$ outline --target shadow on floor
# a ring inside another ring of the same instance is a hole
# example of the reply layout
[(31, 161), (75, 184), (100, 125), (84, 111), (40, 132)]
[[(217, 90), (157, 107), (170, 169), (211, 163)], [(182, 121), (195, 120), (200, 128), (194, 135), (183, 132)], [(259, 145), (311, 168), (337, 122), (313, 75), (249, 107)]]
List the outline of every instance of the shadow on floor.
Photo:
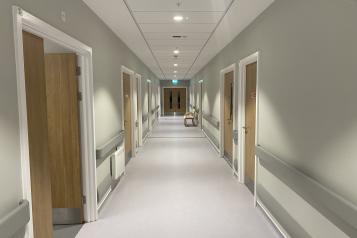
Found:
[(55, 225), (54, 228), (54, 238), (75, 238), (81, 228), (82, 228), (83, 224), (80, 224), (76, 225)]

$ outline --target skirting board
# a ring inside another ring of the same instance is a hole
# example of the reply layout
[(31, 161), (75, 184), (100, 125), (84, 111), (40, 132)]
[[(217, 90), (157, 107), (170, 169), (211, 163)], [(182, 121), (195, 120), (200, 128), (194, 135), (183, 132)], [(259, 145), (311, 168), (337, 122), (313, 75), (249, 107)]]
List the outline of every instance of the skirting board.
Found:
[(278, 232), (285, 238), (291, 238), (285, 230), (275, 218), (265, 206), (261, 200), (259, 199), (257, 199), (257, 206), (259, 206), (263, 212), (264, 212), (267, 217), (275, 227)]
[(211, 139), (206, 133), (204, 129), (202, 129), (202, 130), (204, 134), (208, 140), (212, 145), (218, 154), (220, 153), (220, 150), (219, 149)]
[(98, 210), (100, 210), (102, 206), (105, 202), (112, 191), (112, 190), (111, 186), (103, 197), (101, 201), (99, 203), (97, 207)]

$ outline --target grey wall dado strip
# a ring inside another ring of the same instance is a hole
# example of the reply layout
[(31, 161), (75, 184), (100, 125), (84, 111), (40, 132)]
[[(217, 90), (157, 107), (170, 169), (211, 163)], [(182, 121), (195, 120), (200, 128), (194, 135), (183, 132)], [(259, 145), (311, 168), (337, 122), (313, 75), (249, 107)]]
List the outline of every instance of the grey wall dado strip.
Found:
[(207, 121), (213, 126), (217, 129), (219, 130), (219, 122), (220, 124), (219, 120), (218, 120), (211, 115), (209, 115), (204, 113), (203, 112), (202, 117)]
[(3, 238), (10, 238), (26, 226), (30, 219), (29, 203), (26, 199), (20, 202), (21, 203), (17, 207), (4, 217), (0, 219), (0, 237)]
[(258, 156), (260, 164), (277, 177), (307, 202), (341, 230), (351, 237), (357, 237), (357, 206), (327, 188), (315, 180), (309, 177), (280, 159), (260, 146), (256, 146), (256, 155)]
[(123, 130), (119, 132), (120, 133), (110, 140), (105, 144), (101, 146), (96, 149), (96, 166), (98, 167), (101, 163), (107, 159), (110, 154), (111, 154), (118, 149), (116, 148), (118, 147), (123, 143), (125, 134), (124, 130)]

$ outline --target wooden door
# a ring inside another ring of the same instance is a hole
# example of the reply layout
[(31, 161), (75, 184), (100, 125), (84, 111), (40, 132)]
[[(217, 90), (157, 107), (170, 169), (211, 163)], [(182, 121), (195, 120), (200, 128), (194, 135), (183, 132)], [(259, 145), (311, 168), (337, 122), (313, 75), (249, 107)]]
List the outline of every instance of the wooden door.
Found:
[(123, 85), (124, 105), (124, 120), (125, 140), (125, 153), (126, 163), (128, 163), (132, 155), (132, 133), (131, 116), (132, 118), (131, 109), (131, 94), (130, 79), (130, 75), (125, 73), (123, 73)]
[(255, 170), (255, 133), (256, 127), (255, 129), (256, 123), (256, 87), (257, 67), (257, 63), (253, 63), (246, 66), (246, 85), (245, 108), (245, 181), (249, 189), (252, 191), (254, 190)]
[(186, 88), (176, 88), (175, 87), (174, 92), (175, 98), (174, 96), (175, 102), (175, 112), (182, 115), (186, 113)]
[(23, 32), (24, 67), (25, 71), (26, 98), (29, 146), (30, 173), (31, 181), (32, 205), (32, 211), (34, 234), (34, 238), (51, 238), (53, 235), (52, 212), (51, 191), (51, 182), (48, 155), (48, 129), (46, 97), (46, 85), (44, 63), (44, 50), (43, 39), (27, 32)]
[(234, 75), (233, 70), (232, 72), (226, 73), (224, 77), (224, 155), (232, 164), (233, 152), (233, 142), (232, 138), (233, 130), (233, 81)]
[(199, 83), (200, 86), (199, 87), (200, 92), (199, 99), (200, 100), (199, 104), (199, 108), (200, 122), (201, 129), (203, 129), (203, 119), (202, 121), (203, 115), (203, 100), (202, 102), (203, 98), (203, 83)]
[(164, 114), (167, 115), (171, 114), (171, 113), (175, 112), (174, 97), (174, 93), (173, 88), (164, 88)]
[(73, 53), (65, 54), (45, 54), (45, 61), (46, 90), (47, 100), (48, 133), (49, 147), (49, 156), (51, 177), (52, 197), (52, 203), (54, 224), (68, 224), (83, 223), (82, 187), (81, 168), (80, 135), (79, 116), (78, 93), (78, 84), (76, 72), (77, 62), (77, 56)]

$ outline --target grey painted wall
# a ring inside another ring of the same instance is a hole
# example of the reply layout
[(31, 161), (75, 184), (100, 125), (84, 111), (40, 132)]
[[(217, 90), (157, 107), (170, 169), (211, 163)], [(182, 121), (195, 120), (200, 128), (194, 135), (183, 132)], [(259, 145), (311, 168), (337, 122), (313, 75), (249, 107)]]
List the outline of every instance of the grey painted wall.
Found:
[(350, 0), (276, 0), (274, 4), (269, 8), (251, 25), (225, 48), (206, 66), (194, 78), (194, 82), (204, 79), (204, 110), (219, 118), (219, 71), (255, 52), (260, 50), (261, 56), (259, 73), (260, 77), (260, 100), (258, 121), (259, 125), (258, 141), (265, 148), (315, 180), (321, 183), (354, 204), (357, 205), (357, 179), (356, 175), (357, 161), (357, 110), (355, 110), (357, 79), (356, 43), (357, 39), (357, 2)]
[[(121, 128), (121, 111), (120, 66), (124, 65), (142, 75), (142, 77), (156, 81), (156, 77), (152, 73), (126, 46), (120, 39), (116, 37), (92, 11), (81, 0), (2, 0), (0, 4), (0, 34), (1, 38), (0, 51), (0, 148), (0, 191), (2, 191), (0, 198), (0, 217), (16, 206), (21, 197), (21, 182), (19, 144), (19, 133), (17, 99), (15, 63), (12, 22), (12, 4), (20, 7), (93, 48), (95, 103), (95, 110), (96, 144), (101, 145), (117, 133)], [(67, 14), (67, 22), (63, 23), (60, 19), (60, 13), (63, 9)]]

